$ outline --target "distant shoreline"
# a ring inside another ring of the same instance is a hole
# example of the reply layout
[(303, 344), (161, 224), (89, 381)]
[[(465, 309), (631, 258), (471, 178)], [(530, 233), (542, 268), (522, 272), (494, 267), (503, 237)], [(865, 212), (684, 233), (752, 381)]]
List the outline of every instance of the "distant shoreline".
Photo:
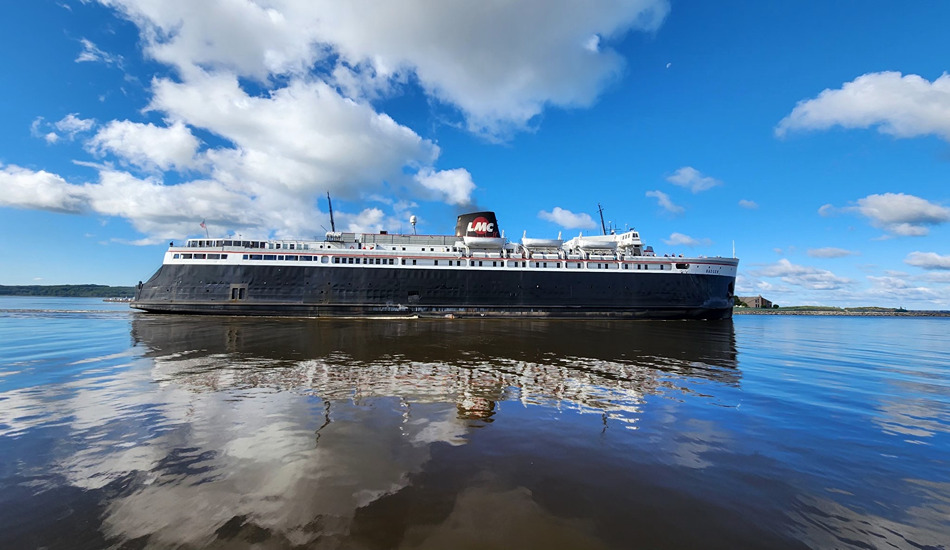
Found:
[(950, 317), (950, 311), (878, 310), (856, 310), (834, 309), (767, 309), (745, 308), (734, 308), (733, 315), (792, 315), (839, 316), (897, 317)]
[(135, 287), (86, 284), (78, 285), (0, 285), (0, 296), (57, 297), (83, 297), (106, 298), (130, 298), (134, 296)]

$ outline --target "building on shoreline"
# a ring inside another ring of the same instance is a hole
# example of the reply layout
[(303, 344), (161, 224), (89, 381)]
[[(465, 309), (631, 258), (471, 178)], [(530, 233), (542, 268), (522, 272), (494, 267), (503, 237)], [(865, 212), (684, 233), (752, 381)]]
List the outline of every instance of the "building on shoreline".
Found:
[(748, 307), (753, 308), (767, 309), (771, 309), (773, 306), (772, 302), (764, 298), (760, 295), (753, 297), (738, 297), (739, 301)]

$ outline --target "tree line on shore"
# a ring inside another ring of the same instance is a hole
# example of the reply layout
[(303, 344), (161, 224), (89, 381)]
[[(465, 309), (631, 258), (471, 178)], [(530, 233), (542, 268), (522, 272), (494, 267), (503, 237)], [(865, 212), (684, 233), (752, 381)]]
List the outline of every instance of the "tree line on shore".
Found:
[(115, 286), (88, 284), (81, 285), (20, 285), (8, 286), (0, 285), (0, 296), (37, 296), (60, 297), (91, 297), (114, 298), (130, 298), (134, 296), (135, 286)]

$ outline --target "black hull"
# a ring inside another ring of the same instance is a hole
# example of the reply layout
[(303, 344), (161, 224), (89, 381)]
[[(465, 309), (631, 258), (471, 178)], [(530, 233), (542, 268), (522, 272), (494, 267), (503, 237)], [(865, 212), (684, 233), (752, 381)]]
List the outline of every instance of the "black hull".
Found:
[(734, 278), (722, 276), (679, 273), (593, 273), (577, 271), (490, 270), (457, 268), (435, 269), (384, 267), (233, 265), (164, 265), (137, 290), (132, 307), (146, 311), (167, 313), (320, 317), (327, 316), (442, 316), (658, 319), (726, 319), (732, 316)]

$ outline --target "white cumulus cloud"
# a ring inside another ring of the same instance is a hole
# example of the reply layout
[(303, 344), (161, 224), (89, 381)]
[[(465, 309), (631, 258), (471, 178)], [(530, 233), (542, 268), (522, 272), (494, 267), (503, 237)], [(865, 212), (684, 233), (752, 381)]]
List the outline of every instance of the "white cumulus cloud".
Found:
[(674, 214), (682, 214), (685, 210), (682, 206), (676, 205), (666, 193), (658, 190), (654, 190), (645, 192), (645, 196), (655, 198), (657, 199), (658, 205), (668, 212)]
[(4, 189), (0, 196), (0, 206), (44, 210), (66, 213), (81, 213), (87, 210), (88, 201), (81, 187), (70, 186), (64, 179), (57, 175), (44, 171), (34, 171), (14, 165), (0, 165), (0, 189)]
[(197, 2), (189, 0), (98, 0), (101, 4), (117, 9), (139, 27), (144, 43), (145, 53), (160, 62), (175, 67), (185, 76), (200, 66), (240, 74), (264, 82), (270, 74), (303, 74), (312, 64), (328, 55), (326, 47), (322, 46), (316, 20), (319, 10), (316, 2), (280, 0), (265, 3), (249, 1), (219, 1)]
[(384, 223), (386, 219), (385, 213), (381, 210), (377, 208), (368, 208), (356, 214), (348, 214), (344, 213), (340, 215), (341, 225), (346, 228), (346, 231), (357, 232), (375, 232), (384, 228)]
[(70, 113), (62, 119), (54, 124), (57, 129), (67, 134), (71, 137), (80, 132), (90, 131), (94, 126), (96, 122), (92, 119), (82, 119), (78, 117), (76, 113)]
[(835, 90), (826, 89), (815, 98), (799, 102), (788, 116), (781, 120), (775, 131), (779, 138), (791, 130), (822, 130), (837, 126), (848, 128), (864, 128), (877, 127), (880, 132), (902, 138), (932, 134), (950, 142), (950, 75), (945, 73), (932, 82), (920, 76), (911, 74), (902, 76), (900, 72), (877, 72), (863, 75)]
[(904, 261), (905, 263), (928, 270), (950, 270), (950, 255), (942, 255), (932, 252), (922, 252), (916, 251), (909, 254)]
[(435, 193), (436, 198), (450, 204), (464, 206), (471, 203), (471, 194), (475, 188), (471, 175), (466, 169), (460, 169), (436, 171), (430, 169), (425, 169), (418, 172), (415, 176), (415, 180), (424, 188)]
[[(524, 127), (548, 105), (575, 107), (590, 106), (606, 83), (615, 78), (624, 65), (619, 55), (604, 43), (632, 29), (656, 30), (670, 8), (665, 0), (636, 0), (621, 3), (581, 4), (567, 0), (531, 0), (509, 3), (490, 3), (455, 0), (434, 3), (423, 0), (411, 0), (398, 3), (358, 0), (349, 2), (301, 2), (310, 8), (317, 33), (351, 65), (371, 66), (378, 76), (412, 71), (429, 96), (458, 108), (464, 115), (467, 127), (473, 132), (499, 137)], [(597, 36), (596, 47), (592, 47), (592, 36)]]
[(721, 182), (711, 177), (705, 176), (697, 170), (691, 167), (687, 166), (679, 169), (672, 175), (666, 178), (672, 184), (686, 188), (695, 193), (707, 190), (721, 184)]
[(872, 194), (857, 200), (855, 206), (837, 207), (830, 204), (823, 205), (819, 210), (819, 215), (828, 216), (838, 213), (857, 213), (869, 219), (872, 225), (897, 236), (921, 236), (929, 234), (929, 227), (950, 221), (950, 208), (936, 204), (919, 197), (902, 193)]
[(556, 224), (567, 229), (584, 228), (595, 228), (596, 224), (589, 214), (585, 213), (575, 213), (559, 207), (554, 207), (551, 212), (543, 211), (539, 212), (538, 217)]
[(783, 258), (774, 264), (753, 271), (753, 274), (760, 277), (777, 278), (787, 284), (813, 290), (836, 290), (853, 285), (853, 281), (836, 275), (830, 271), (808, 266), (792, 264), (788, 259)]
[(58, 121), (53, 123), (46, 123), (43, 117), (38, 117), (34, 119), (31, 125), (31, 134), (35, 137), (42, 137), (47, 143), (52, 144), (58, 142), (61, 138), (60, 133), (70, 140), (74, 140), (78, 134), (90, 131), (95, 127), (96, 123), (94, 119), (83, 119), (78, 116), (78, 113), (70, 113)]
[(697, 239), (681, 233), (673, 232), (668, 239), (664, 239), (664, 243), (673, 246), (685, 246), (689, 247), (708, 246), (712, 244), (711, 240), (706, 238), (702, 239)]
[[(304, 74), (319, 61), (338, 59), (340, 65), (360, 69), (349, 77), (364, 75), (387, 87), (386, 79), (412, 73), (430, 97), (460, 109), (471, 131), (497, 137), (522, 128), (547, 106), (580, 107), (591, 105), (602, 88), (622, 70), (623, 59), (604, 43), (633, 29), (649, 31), (657, 29), (670, 9), (667, 0), (637, 0), (592, 4), (561, 0), (530, 0), (507, 3), (469, 2), (465, 0), (382, 2), (371, 0), (334, 1), (326, 0), (274, 0), (264, 5), (252, 2), (194, 2), (190, 0), (99, 0), (106, 5), (116, 7), (141, 28), (149, 55), (188, 74), (200, 66), (221, 69), (265, 81), (272, 74)], [(367, 89), (349, 82), (348, 90)], [(593, 35), (597, 37), (597, 48), (591, 48)]]
[(87, 142), (87, 147), (92, 151), (101, 155), (111, 153), (132, 164), (142, 168), (156, 167), (163, 170), (188, 168), (194, 164), (196, 153), (200, 145), (199, 141), (183, 123), (179, 121), (165, 127), (126, 121), (111, 121), (99, 130), (96, 135)]
[(898, 299), (910, 302), (922, 302), (932, 304), (947, 304), (947, 296), (945, 292), (941, 292), (912, 282), (904, 278), (871, 276), (870, 274), (867, 278), (872, 287), (867, 291), (867, 295), (872, 298), (891, 300)]
[(758, 209), (759, 205), (755, 202), (750, 200), (743, 199), (738, 202), (740, 207), (748, 209)]
[(296, 80), (264, 97), (250, 95), (241, 88), (234, 76), (204, 74), (186, 83), (156, 80), (151, 108), (162, 111), (192, 126), (210, 131), (230, 141), (234, 147), (212, 150), (207, 154), (220, 178), (266, 188), (340, 192), (353, 197), (362, 190), (381, 187), (386, 180), (399, 178), (404, 166), (430, 166), (440, 153), (438, 147), (386, 115), (376, 112), (368, 105), (344, 98), (325, 83)]

